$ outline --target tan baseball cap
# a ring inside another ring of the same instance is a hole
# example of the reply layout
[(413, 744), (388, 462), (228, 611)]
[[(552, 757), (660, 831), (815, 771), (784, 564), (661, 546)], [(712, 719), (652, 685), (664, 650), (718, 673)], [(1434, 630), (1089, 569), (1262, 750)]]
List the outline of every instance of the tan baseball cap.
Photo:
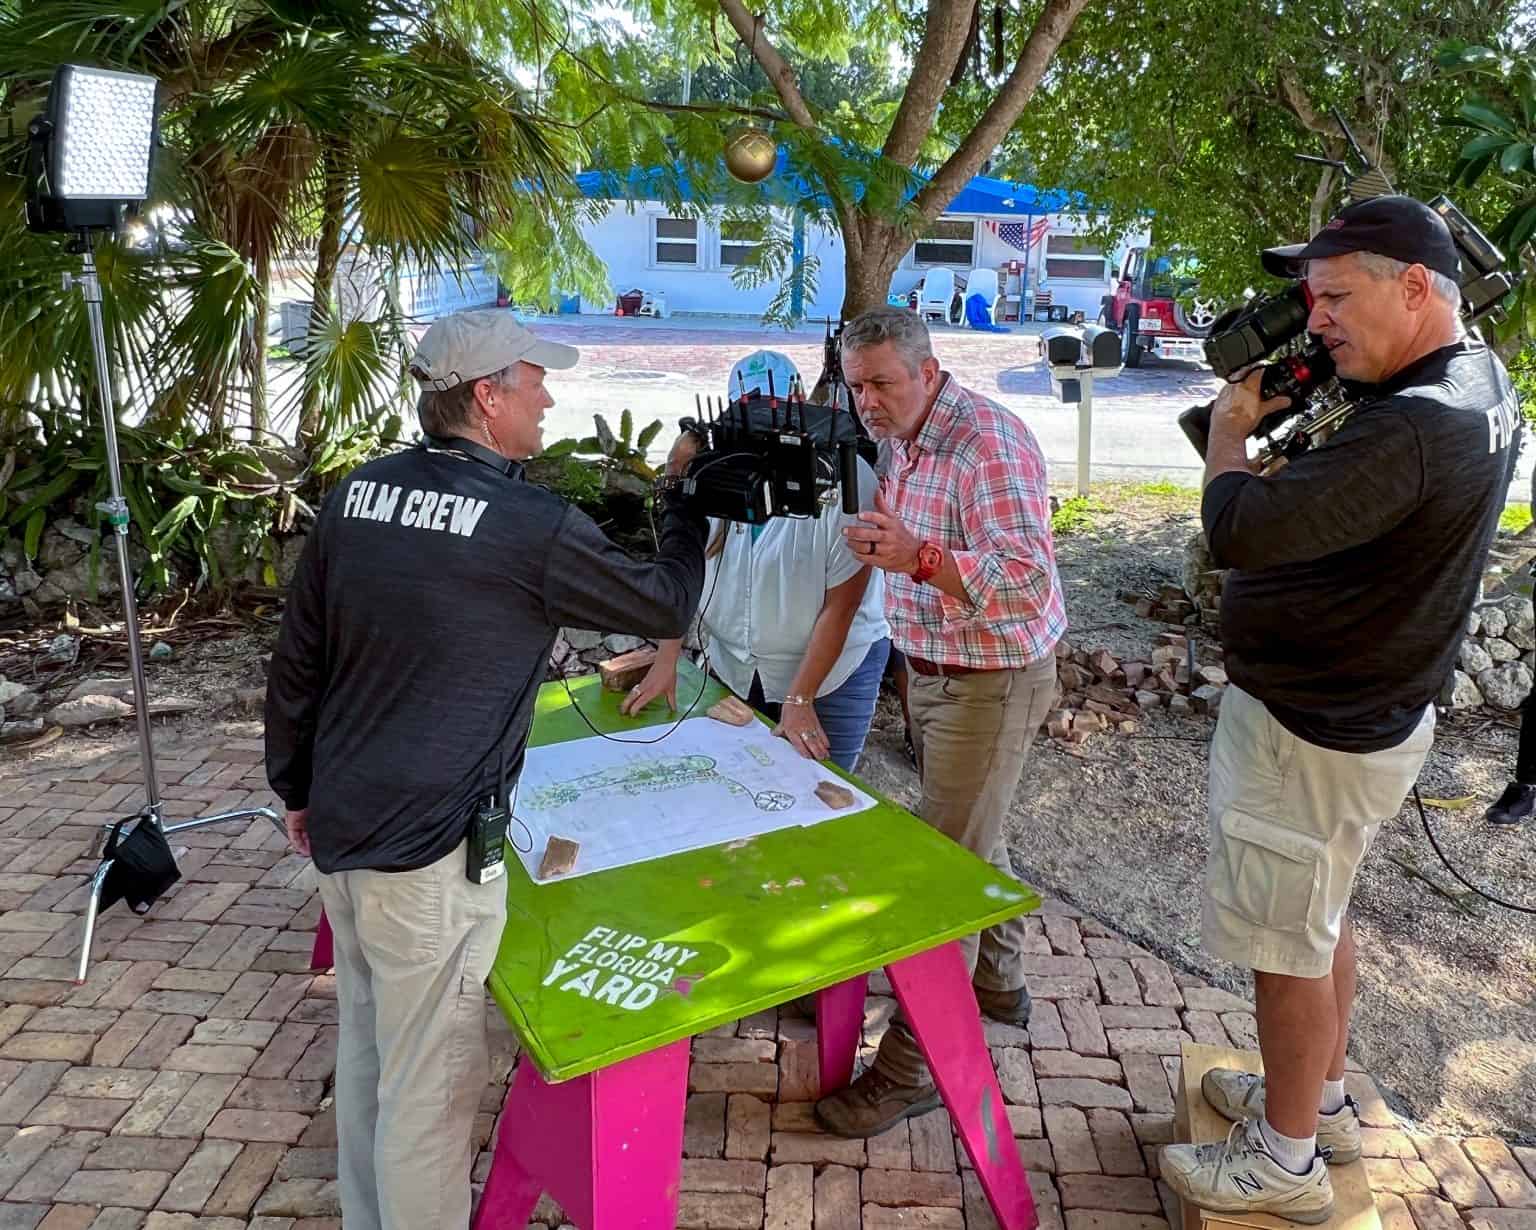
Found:
[(422, 386), (442, 390), (495, 373), (520, 360), (548, 369), (567, 370), (576, 364), (580, 355), (577, 348), (541, 339), (517, 321), (508, 309), (484, 309), (452, 313), (433, 322), (421, 339), (408, 367)]

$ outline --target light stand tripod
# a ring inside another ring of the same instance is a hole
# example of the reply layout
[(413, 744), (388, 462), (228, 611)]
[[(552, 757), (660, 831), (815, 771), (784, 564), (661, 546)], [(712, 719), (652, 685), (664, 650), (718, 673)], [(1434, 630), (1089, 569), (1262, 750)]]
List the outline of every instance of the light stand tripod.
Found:
[[(281, 818), (269, 808), (253, 808), (205, 816), (170, 825), (164, 823), (152, 743), (146, 679), (132, 574), (128, 553), (129, 507), (123, 495), (115, 415), (110, 391), (108, 354), (102, 308), (102, 295), (88, 229), (81, 229), (70, 250), (83, 256), (82, 274), (65, 279), (80, 289), (85, 304), (92, 347), (98, 402), (105, 433), (110, 498), (97, 506), (114, 533), (118, 580), (122, 596), (145, 800), (137, 816), (138, 824), (151, 824), (167, 837), (184, 831), (230, 821), (263, 818), (273, 823), (281, 834), (285, 832)], [(107, 854), (91, 877), (76, 983), (83, 983), (86, 979), (103, 888), (116, 860)]]

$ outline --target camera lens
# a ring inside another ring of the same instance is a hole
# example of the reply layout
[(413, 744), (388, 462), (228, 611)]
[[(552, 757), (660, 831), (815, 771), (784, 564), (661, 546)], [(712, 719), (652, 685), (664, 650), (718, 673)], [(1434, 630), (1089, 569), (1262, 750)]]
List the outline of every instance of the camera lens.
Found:
[(1216, 374), (1223, 377), (1254, 363), (1303, 332), (1310, 310), (1304, 287), (1298, 284), (1281, 294), (1262, 298), (1226, 318), (1217, 321), (1210, 338), (1205, 345), (1206, 356)]

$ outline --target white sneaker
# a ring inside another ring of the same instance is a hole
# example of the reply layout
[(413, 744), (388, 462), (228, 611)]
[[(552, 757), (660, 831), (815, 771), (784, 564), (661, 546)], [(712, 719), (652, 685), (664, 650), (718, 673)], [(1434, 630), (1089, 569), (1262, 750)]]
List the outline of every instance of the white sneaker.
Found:
[[(1202, 1091), (1205, 1101), (1222, 1116), (1234, 1122), (1248, 1118), (1262, 1119), (1265, 1111), (1265, 1084), (1262, 1076), (1234, 1069), (1212, 1068), (1202, 1077)], [(1360, 1159), (1362, 1148), (1358, 1105), (1346, 1094), (1344, 1107), (1334, 1113), (1319, 1113), (1316, 1142), (1330, 1165), (1342, 1165)]]
[(1197, 1145), (1182, 1144), (1163, 1147), (1160, 1160), (1162, 1178), (1184, 1201), (1209, 1211), (1221, 1213), (1268, 1213), (1311, 1226), (1324, 1222), (1332, 1216), (1334, 1203), (1327, 1167), (1321, 1155), (1315, 1155), (1309, 1171), (1301, 1176), (1288, 1171), (1275, 1160), (1264, 1141), (1258, 1119), (1235, 1123), (1225, 1142)]

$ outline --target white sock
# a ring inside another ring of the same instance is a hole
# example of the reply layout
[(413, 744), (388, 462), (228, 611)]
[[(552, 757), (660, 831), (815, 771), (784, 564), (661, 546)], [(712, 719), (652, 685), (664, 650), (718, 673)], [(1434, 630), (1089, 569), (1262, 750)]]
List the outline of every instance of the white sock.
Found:
[(1325, 1080), (1321, 1097), (1320, 1110), (1323, 1114), (1333, 1114), (1343, 1109), (1345, 1105), (1345, 1093), (1343, 1080)]
[(1305, 1138), (1292, 1138), (1281, 1134), (1273, 1128), (1267, 1119), (1261, 1120), (1261, 1130), (1265, 1143), (1274, 1159), (1285, 1169), (1297, 1175), (1304, 1175), (1310, 1171), (1316, 1152), (1316, 1135)]

